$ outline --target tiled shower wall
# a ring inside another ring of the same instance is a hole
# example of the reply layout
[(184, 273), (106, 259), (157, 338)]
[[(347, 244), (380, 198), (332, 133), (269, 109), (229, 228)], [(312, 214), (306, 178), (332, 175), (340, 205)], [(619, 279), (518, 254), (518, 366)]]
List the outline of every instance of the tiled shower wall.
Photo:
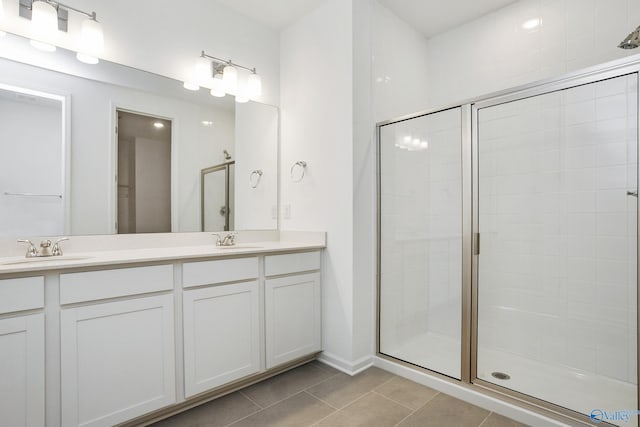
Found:
[[(460, 341), (462, 236), (461, 231), (461, 124), (460, 107), (383, 127), (381, 132), (381, 270), (381, 342), (383, 352), (389, 353), (420, 335), (431, 333)], [(399, 146), (407, 136), (428, 143), (428, 147), (413, 152)], [(425, 348), (425, 353), (437, 351), (439, 349)]]
[(479, 263), (479, 346), (509, 352), (553, 364), (567, 366), (632, 383), (636, 383), (636, 220), (636, 199), (625, 193), (637, 187), (637, 77), (632, 75), (483, 109), (479, 113), (479, 197), (481, 244)]

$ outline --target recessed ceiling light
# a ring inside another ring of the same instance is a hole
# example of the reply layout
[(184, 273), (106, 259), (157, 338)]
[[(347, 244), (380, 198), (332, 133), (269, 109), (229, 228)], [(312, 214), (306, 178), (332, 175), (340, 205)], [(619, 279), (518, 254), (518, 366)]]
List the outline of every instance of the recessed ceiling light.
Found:
[(204, 120), (200, 123), (202, 123), (202, 125), (209, 127), (213, 125), (213, 122), (211, 121)]
[(160, 129), (164, 128), (165, 125), (161, 122), (157, 121), (153, 123), (153, 125), (155, 128)]
[(541, 19), (539, 18), (532, 18), (522, 23), (522, 28), (526, 30), (531, 30), (537, 28), (541, 23)]

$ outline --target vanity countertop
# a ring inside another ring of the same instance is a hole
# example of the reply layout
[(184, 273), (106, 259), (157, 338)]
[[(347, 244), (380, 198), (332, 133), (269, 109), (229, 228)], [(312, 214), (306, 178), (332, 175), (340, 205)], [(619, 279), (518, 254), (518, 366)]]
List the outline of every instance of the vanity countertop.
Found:
[(36, 272), (102, 266), (182, 260), (214, 259), (219, 257), (259, 255), (264, 254), (304, 250), (321, 249), (325, 247), (324, 243), (316, 242), (266, 241), (262, 242), (249, 242), (227, 247), (208, 245), (149, 248), (139, 249), (124, 249), (104, 251), (70, 252), (58, 257), (35, 258), (15, 257), (6, 257), (0, 258), (0, 275), (15, 273)]

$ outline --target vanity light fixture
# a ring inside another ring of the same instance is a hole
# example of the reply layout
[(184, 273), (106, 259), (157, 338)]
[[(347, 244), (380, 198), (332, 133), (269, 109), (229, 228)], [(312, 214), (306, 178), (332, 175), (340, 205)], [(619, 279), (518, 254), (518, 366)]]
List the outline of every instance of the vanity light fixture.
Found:
[(625, 50), (638, 48), (640, 45), (640, 25), (635, 30), (628, 35), (618, 46), (620, 48)]
[(89, 64), (97, 64), (99, 61), (98, 57), (103, 54), (104, 46), (104, 35), (102, 25), (97, 21), (95, 12), (92, 12), (82, 23), (80, 45), (76, 57), (80, 61)]
[(102, 26), (97, 20), (95, 11), (90, 13), (53, 0), (19, 0), (19, 12), (21, 16), (31, 20), (32, 32), (34, 37), (30, 40), (31, 45), (41, 50), (52, 52), (56, 50), (55, 42), (58, 30), (67, 32), (69, 11), (73, 11), (86, 17), (81, 25), (81, 33), (78, 38), (78, 47), (76, 57), (79, 61), (89, 64), (97, 64), (104, 49), (104, 35)]
[(48, 52), (52, 52), (56, 50), (56, 46), (48, 42), (55, 38), (58, 28), (58, 14), (57, 10), (52, 4), (42, 0), (37, 0), (32, 3), (31, 10), (32, 14), (31, 18), (33, 31), (35, 38), (30, 40), (30, 44), (37, 49)]
[[(0, 0), (0, 19), (1, 21), (4, 16), (4, 8), (2, 0)], [(0, 30), (0, 37), (6, 36), (6, 32)]]
[[(191, 78), (183, 83), (184, 89), (193, 90), (197, 90), (202, 86), (209, 88), (212, 96), (217, 97), (223, 97), (227, 94), (234, 94), (238, 103), (246, 102), (251, 99), (255, 99), (261, 95), (262, 91), (262, 85), (261, 78), (257, 73), (256, 68), (251, 68), (232, 62), (232, 60), (225, 60), (209, 55), (202, 51), (196, 63), (195, 70)], [(246, 70), (250, 73), (246, 78), (237, 71), (240, 69)]]

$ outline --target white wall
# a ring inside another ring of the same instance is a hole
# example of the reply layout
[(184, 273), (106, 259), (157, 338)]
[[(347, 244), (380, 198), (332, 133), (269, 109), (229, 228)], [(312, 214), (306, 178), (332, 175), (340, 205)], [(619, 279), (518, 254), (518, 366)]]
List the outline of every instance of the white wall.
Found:
[[(353, 140), (352, 17), (351, 1), (327, 0), (316, 9), (284, 30), (281, 35), (281, 174), (281, 204), (290, 206), (290, 218), (282, 217), (282, 228), (286, 230), (315, 230), (326, 231), (328, 245), (323, 258), (323, 326), (325, 357), (349, 369), (353, 360), (353, 181)], [(298, 183), (293, 183), (290, 176), (291, 165), (298, 160), (306, 161), (308, 165), (304, 179)]]
[[(636, 0), (522, 0), (469, 23), (432, 38), (428, 42), (429, 78), (429, 98), (427, 107), (439, 107), (481, 95), (546, 78), (557, 76), (589, 66), (638, 53), (638, 49), (627, 51), (617, 48), (619, 42), (640, 24), (640, 3)], [(533, 18), (540, 18), (543, 24), (535, 30), (523, 30), (522, 23)]]
[[(327, 230), (328, 235), (323, 277), (325, 359), (348, 370), (361, 368), (375, 351), (375, 250), (376, 246), (375, 151), (374, 123), (388, 116), (406, 114), (425, 104), (427, 82), (426, 39), (373, 0), (353, 0), (348, 2), (327, 0), (317, 9), (282, 32), (281, 40), (281, 203), (285, 210), (290, 206), (291, 218), (281, 217), (283, 229)], [(293, 162), (304, 159), (308, 164), (305, 179), (300, 183), (292, 183), (289, 170)]]
[[(278, 149), (278, 109), (270, 105), (251, 102), (236, 105), (235, 151), (235, 203), (240, 208), (234, 210), (235, 229), (248, 230), (277, 229)], [(250, 183), (251, 173), (256, 170), (262, 170), (262, 176), (254, 175)]]
[(373, 30), (371, 36), (373, 47), (373, 96), (374, 118), (377, 122), (424, 110), (427, 105), (427, 101), (429, 85), (429, 69), (430, 59), (427, 55), (428, 46), (427, 39), (412, 27), (376, 1), (372, 0), (373, 10)]
[[(106, 2), (98, 0), (72, 0), (65, 3), (86, 11), (95, 11), (104, 28), (105, 38), (104, 59), (174, 78), (183, 81), (187, 76), (201, 51), (251, 67), (256, 67), (258, 72), (263, 78), (263, 95), (260, 100), (277, 106), (279, 102), (279, 43), (278, 32), (210, 0), (193, 0), (186, 4), (168, 0), (147, 0)], [(0, 29), (28, 37), (30, 33), (29, 21), (18, 17), (18, 1), (1, 0), (4, 4), (6, 16), (0, 23)], [(69, 33), (59, 33), (57, 41), (59, 45), (73, 50), (78, 44), (79, 27), (83, 19), (81, 15), (71, 13)]]
[[(185, 102), (177, 99), (159, 96), (58, 73), (8, 61), (2, 61), (0, 79), (5, 83), (69, 97), (71, 105), (71, 234), (107, 234), (113, 232), (115, 224), (114, 190), (115, 138), (112, 140), (116, 107), (128, 110), (146, 113), (171, 119), (173, 128), (173, 152), (174, 164), (177, 169), (174, 191), (174, 216), (178, 219), (176, 229), (182, 231), (200, 230), (200, 169), (222, 162), (224, 147), (233, 153), (234, 113), (206, 106)], [(210, 127), (202, 126), (202, 120), (211, 120), (215, 124)]]

